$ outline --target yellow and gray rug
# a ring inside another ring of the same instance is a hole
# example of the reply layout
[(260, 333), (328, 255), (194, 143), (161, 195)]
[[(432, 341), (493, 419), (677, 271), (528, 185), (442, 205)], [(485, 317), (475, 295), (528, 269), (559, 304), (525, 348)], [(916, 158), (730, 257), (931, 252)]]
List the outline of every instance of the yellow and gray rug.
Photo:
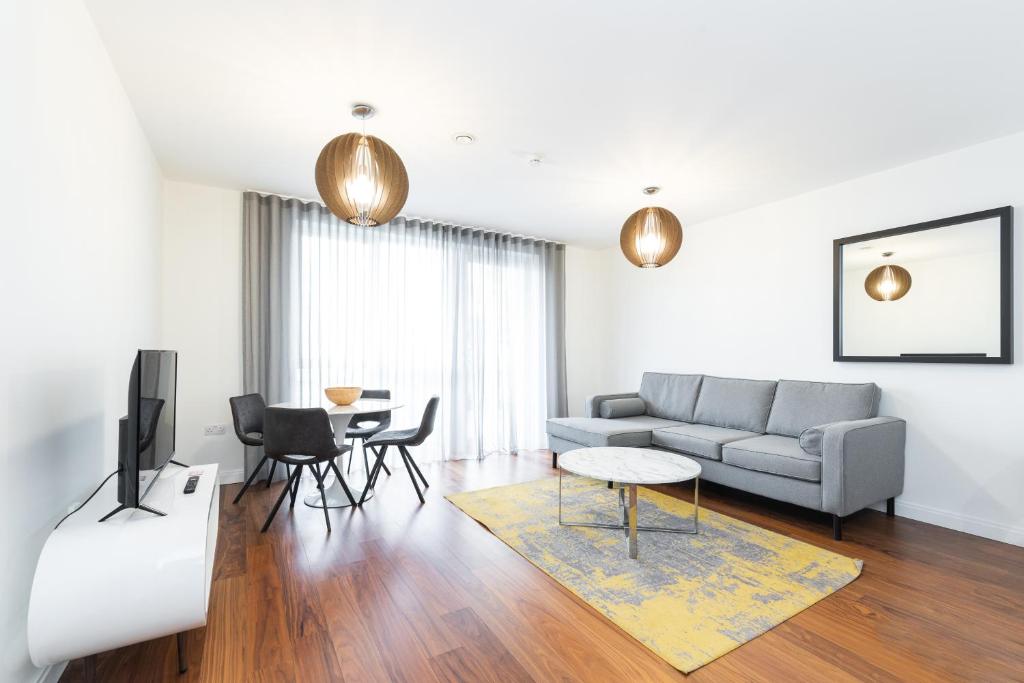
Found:
[[(448, 500), (488, 528), (493, 534), (679, 670), (690, 672), (765, 632), (853, 581), (860, 573), (863, 563), (702, 508), (700, 535), (639, 532), (639, 560), (629, 560), (622, 532), (609, 529), (558, 526), (557, 477), (450, 495)], [(563, 519), (613, 523), (619, 522), (618, 493), (599, 482), (567, 475), (563, 480)], [(640, 525), (686, 528), (692, 524), (692, 504), (642, 487), (639, 498)]]

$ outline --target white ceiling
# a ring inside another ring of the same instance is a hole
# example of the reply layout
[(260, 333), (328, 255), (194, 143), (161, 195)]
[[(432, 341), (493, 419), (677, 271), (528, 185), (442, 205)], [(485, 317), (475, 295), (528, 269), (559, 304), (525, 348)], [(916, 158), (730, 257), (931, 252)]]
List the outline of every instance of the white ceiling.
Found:
[[(1019, 87), (1024, 3), (1017, 0), (745, 0), (589, 0), (311, 1), (253, 0), (86, 0), (163, 168), (170, 178), (316, 198), (313, 168), (320, 149), (331, 137), (357, 128), (349, 113), (352, 102), (367, 101), (380, 110), (367, 129), (390, 143), (405, 161), (412, 186), (404, 213), (591, 245), (614, 245), (625, 216), (649, 202), (639, 190), (650, 183), (664, 186), (657, 200), (688, 224), (1005, 135), (1024, 129), (1024, 88)], [(457, 146), (451, 136), (464, 130), (478, 136), (474, 146)], [(525, 161), (532, 152), (542, 154), (546, 163), (532, 168)]]

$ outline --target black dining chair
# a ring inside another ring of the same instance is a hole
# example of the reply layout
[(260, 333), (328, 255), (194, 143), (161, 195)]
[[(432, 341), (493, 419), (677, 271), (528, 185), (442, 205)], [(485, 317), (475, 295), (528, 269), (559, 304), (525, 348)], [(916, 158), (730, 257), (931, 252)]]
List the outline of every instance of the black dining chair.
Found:
[(421, 503), (425, 501), (416, 477), (422, 481), (424, 489), (430, 486), (409, 452), (408, 447), (421, 445), (433, 430), (440, 397), (434, 396), (428, 401), (418, 428), (380, 432), (365, 441), (365, 446), (381, 449), (376, 452), (376, 459), (359, 502), (360, 506), (365, 501), (368, 491), (374, 487), (388, 449), (393, 446), (399, 450), (408, 473)]
[[(257, 393), (253, 393), (229, 398), (235, 434), (244, 446), (263, 447), (263, 427), (266, 404), (261, 394)], [(253, 470), (232, 502), (236, 505), (262, 470), (268, 459), (265, 453)], [(272, 461), (267, 480), (267, 488), (271, 485), (278, 462)], [(289, 466), (287, 474), (291, 474)]]
[(322, 408), (293, 409), (292, 408), (266, 408), (264, 420), (264, 451), (268, 458), (294, 467), (285, 486), (262, 527), (261, 533), (267, 530), (286, 496), (291, 495), (290, 507), (294, 507), (303, 468), (309, 468), (317, 482), (328, 532), (331, 528), (325, 490), (323, 464), (329, 471), (333, 471), (352, 506), (356, 504), (335, 459), (350, 450), (350, 446), (337, 444), (328, 413)]
[[(369, 466), (365, 443), (367, 439), (387, 429), (391, 422), (391, 410), (361, 414), (356, 417), (347, 429), (345, 436), (349, 439), (353, 449), (350, 453), (346, 473), (350, 473), (356, 439), (360, 440), (363, 444), (364, 470), (369, 473)], [(391, 399), (391, 391), (386, 389), (367, 389), (362, 391), (360, 398), (373, 399)], [(388, 476), (391, 474), (386, 465), (382, 464), (383, 469)]]

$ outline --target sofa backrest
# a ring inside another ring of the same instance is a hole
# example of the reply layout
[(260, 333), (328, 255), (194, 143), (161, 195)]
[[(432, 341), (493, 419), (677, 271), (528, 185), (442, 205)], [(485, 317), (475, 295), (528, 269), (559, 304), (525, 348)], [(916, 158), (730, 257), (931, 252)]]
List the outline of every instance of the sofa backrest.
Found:
[(779, 380), (766, 428), (767, 433), (796, 437), (806, 428), (839, 421), (865, 419), (877, 416), (880, 390), (875, 383), (853, 384)]
[(703, 375), (692, 375), (644, 372), (638, 396), (644, 401), (648, 415), (665, 419), (689, 422), (693, 421), (693, 415)]
[(693, 422), (710, 425), (759, 433), (764, 433), (775, 393), (777, 382), (773, 380), (758, 380), (727, 378), (705, 376), (701, 384), (699, 394), (695, 408)]

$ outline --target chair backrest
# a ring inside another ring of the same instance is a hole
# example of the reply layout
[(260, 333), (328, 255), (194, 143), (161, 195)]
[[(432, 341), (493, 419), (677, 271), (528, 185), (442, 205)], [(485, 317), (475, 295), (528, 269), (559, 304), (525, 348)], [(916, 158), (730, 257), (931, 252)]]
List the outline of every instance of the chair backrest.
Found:
[(234, 428), (237, 437), (246, 445), (261, 445), (263, 438), (253, 438), (250, 434), (258, 433), (262, 435), (264, 428), (264, 415), (266, 408), (266, 404), (259, 392), (245, 395), (228, 398), (232, 413)]
[(423, 414), (420, 425), (410, 445), (421, 445), (433, 431), (440, 400), (438, 396), (433, 396), (428, 401)]
[[(391, 411), (382, 411), (378, 412), (360, 414), (353, 423), (360, 424), (371, 422), (376, 423), (381, 430), (386, 429), (391, 423)], [(391, 399), (391, 391), (387, 389), (364, 389), (361, 394), (360, 398), (373, 399)]]
[(327, 412), (322, 408), (311, 408), (297, 409), (272, 407), (266, 409), (264, 420), (264, 453), (271, 457), (298, 455), (322, 458), (336, 455), (338, 451), (332, 426)]

